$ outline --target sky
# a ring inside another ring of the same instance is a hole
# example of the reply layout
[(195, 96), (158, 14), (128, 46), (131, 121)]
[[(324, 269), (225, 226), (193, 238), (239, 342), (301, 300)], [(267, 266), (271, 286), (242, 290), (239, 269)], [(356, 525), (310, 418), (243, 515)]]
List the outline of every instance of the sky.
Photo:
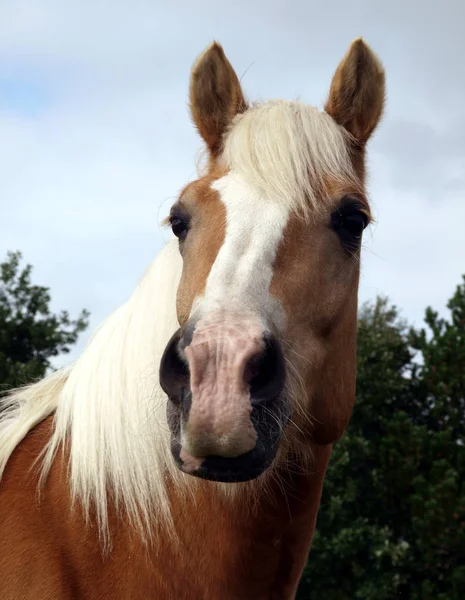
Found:
[(298, 99), (322, 108), (335, 70), (353, 39), (361, 35), (379, 56), (387, 72), (387, 103), (384, 119), (368, 147), (368, 191), (376, 221), (364, 237), (359, 302), (372, 300), (379, 294), (387, 295), (410, 323), (421, 326), (426, 305), (447, 316), (446, 304), (465, 272), (465, 6), (464, 0), (382, 0), (317, 2), (306, 0), (236, 0), (232, 2), (135, 0), (0, 0), (0, 262), (9, 250), (21, 250), (24, 262), (33, 264), (33, 282), (50, 288), (53, 311), (68, 310), (75, 317), (83, 307), (91, 312), (91, 324), (69, 356), (56, 360), (57, 366), (78, 357), (95, 327), (129, 297), (145, 270), (171, 234), (159, 226), (182, 187), (196, 176), (196, 159), (202, 144), (191, 123), (186, 104), (191, 63), (215, 39), (221, 42), (250, 100)]

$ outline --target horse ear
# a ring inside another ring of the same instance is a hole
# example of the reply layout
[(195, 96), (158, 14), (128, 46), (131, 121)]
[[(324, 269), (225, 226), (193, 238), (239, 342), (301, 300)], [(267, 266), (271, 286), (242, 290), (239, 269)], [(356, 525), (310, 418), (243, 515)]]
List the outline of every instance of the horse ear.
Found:
[(192, 70), (190, 85), (190, 109), (192, 118), (202, 137), (205, 141), (212, 155), (216, 156), (221, 152), (223, 136), (236, 114), (243, 112), (248, 108), (237, 76), (226, 56), (221, 45), (215, 41), (198, 59)]
[(371, 50), (360, 37), (352, 43), (348, 51), (335, 72), (332, 82), (328, 99), (324, 109), (337, 123), (342, 126), (353, 135), (360, 145), (364, 145), (369, 139), (377, 125), (382, 115), (385, 101), (385, 74), (382, 64), (372, 50)]

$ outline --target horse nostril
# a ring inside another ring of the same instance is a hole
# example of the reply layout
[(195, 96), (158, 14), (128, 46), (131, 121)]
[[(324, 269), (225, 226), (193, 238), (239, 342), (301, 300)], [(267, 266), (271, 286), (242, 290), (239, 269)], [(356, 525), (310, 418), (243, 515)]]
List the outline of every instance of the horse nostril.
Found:
[(284, 358), (280, 345), (274, 336), (269, 334), (264, 337), (265, 344), (265, 348), (263, 352), (249, 360), (244, 373), (244, 378), (250, 386), (250, 393), (252, 404), (257, 404), (269, 401), (278, 397), (284, 388), (286, 376)]
[(180, 352), (180, 343), (182, 336), (182, 332), (180, 328), (172, 337), (167, 345), (160, 361), (159, 376), (160, 384), (163, 390), (173, 402), (179, 403), (184, 395), (185, 390), (189, 388), (189, 380), (190, 376), (187, 361), (182, 358)]

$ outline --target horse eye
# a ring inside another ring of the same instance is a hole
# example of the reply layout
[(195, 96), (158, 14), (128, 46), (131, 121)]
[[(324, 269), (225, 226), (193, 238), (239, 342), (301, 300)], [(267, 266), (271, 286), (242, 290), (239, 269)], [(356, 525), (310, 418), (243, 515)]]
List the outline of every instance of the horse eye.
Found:
[(186, 237), (188, 230), (188, 222), (187, 220), (175, 215), (170, 217), (170, 223), (173, 233), (178, 239), (182, 240)]
[(353, 252), (359, 247), (363, 232), (368, 224), (368, 217), (357, 204), (351, 203), (346, 203), (337, 210), (331, 217), (332, 226), (338, 235), (344, 247), (349, 251)]
[(342, 220), (341, 225), (346, 230), (352, 235), (357, 238), (360, 238), (367, 224), (367, 216), (360, 212), (355, 213), (346, 215)]

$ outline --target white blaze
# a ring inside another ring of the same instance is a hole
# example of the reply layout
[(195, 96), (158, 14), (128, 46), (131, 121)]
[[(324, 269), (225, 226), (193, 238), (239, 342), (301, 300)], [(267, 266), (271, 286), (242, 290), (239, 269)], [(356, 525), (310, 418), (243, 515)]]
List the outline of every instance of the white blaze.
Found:
[(208, 314), (219, 310), (252, 314), (266, 323), (272, 321), (276, 324), (277, 311), (276, 300), (270, 296), (270, 286), (273, 275), (273, 265), (278, 247), (289, 216), (289, 211), (281, 204), (260, 196), (237, 174), (230, 172), (212, 185), (213, 189), (217, 190), (226, 209), (226, 229), (224, 242), (211, 269), (206, 285), (204, 296), (199, 302), (202, 314)]
[(188, 421), (181, 426), (181, 445), (188, 465), (197, 464), (188, 458), (215, 455), (226, 457), (240, 456), (256, 447), (257, 434), (251, 420), (252, 409), (247, 369), (249, 360), (261, 353), (264, 348), (264, 334), (270, 327), (282, 329), (282, 312), (277, 302), (269, 293), (273, 274), (273, 265), (289, 212), (276, 202), (272, 202), (255, 193), (240, 176), (231, 172), (213, 184), (226, 208), (226, 229), (224, 241), (208, 276), (204, 296), (194, 303), (196, 326), (190, 345), (185, 350), (190, 369), (192, 400)]

